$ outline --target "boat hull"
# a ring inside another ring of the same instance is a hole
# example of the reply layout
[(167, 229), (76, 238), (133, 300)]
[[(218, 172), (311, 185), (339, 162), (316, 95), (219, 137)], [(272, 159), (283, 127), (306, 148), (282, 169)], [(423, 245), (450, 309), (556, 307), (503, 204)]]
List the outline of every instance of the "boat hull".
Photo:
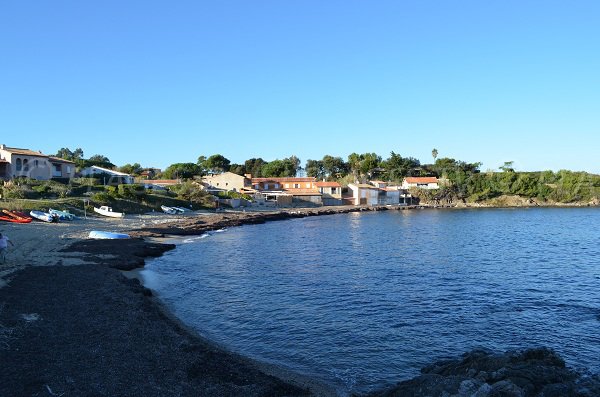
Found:
[(98, 231), (91, 231), (88, 237), (92, 239), (129, 239), (130, 237), (128, 234), (112, 232)]
[(50, 223), (56, 221), (56, 218), (50, 214), (40, 211), (35, 211), (35, 210), (30, 212), (30, 216), (38, 220), (39, 220)]
[(105, 210), (101, 208), (98, 208), (94, 207), (94, 211), (99, 214), (105, 216), (115, 218), (123, 218), (124, 216), (124, 214), (122, 213)]

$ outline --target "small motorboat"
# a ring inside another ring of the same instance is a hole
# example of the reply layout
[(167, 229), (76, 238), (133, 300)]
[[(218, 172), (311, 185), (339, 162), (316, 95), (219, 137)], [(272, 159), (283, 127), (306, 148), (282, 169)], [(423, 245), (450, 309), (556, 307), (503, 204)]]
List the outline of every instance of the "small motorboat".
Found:
[(58, 216), (47, 213), (42, 211), (32, 210), (30, 213), (31, 217), (35, 219), (50, 223), (53, 222), (58, 222)]
[(161, 205), (161, 209), (164, 210), (162, 211), (168, 214), (177, 214), (178, 212), (174, 207), (164, 206), (166, 205)]
[(100, 231), (90, 231), (89, 236), (89, 238), (94, 239), (128, 239), (131, 237), (127, 234), (123, 233), (110, 232)]
[(124, 217), (124, 213), (112, 211), (114, 210), (110, 207), (106, 206), (101, 206), (100, 208), (96, 208), (96, 207), (93, 208), (95, 212), (104, 216), (116, 218), (122, 218)]

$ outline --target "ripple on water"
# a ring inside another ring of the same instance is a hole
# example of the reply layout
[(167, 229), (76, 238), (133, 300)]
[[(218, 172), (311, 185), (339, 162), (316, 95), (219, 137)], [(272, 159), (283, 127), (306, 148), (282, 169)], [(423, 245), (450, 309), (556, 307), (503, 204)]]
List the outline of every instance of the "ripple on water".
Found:
[(474, 348), (505, 349), (544, 345), (556, 349), (573, 366), (599, 371), (600, 341), (600, 291), (598, 287), (600, 247), (596, 230), (600, 220), (600, 210), (592, 209), (554, 209), (451, 211), (409, 211), (326, 216), (239, 227), (186, 240), (177, 249), (150, 263), (143, 272), (148, 283), (174, 312), (202, 334), (245, 355), (283, 366), (338, 386), (342, 394), (370, 391), (418, 374), (419, 369), (437, 359), (454, 356)]

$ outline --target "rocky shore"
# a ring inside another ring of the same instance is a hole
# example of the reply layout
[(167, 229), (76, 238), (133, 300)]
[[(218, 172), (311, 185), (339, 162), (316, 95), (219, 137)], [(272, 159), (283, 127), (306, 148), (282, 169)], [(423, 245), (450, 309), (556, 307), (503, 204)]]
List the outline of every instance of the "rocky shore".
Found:
[[(309, 216), (326, 215), (358, 211), (387, 210), (391, 207), (343, 208), (206, 214), (154, 222), (143, 220), (118, 225), (118, 231), (129, 231), (135, 238), (127, 240), (89, 240), (84, 237), (90, 226), (64, 226), (60, 230), (51, 225), (39, 225), (33, 230), (14, 225), (2, 228), (16, 243), (30, 248), (19, 254), (16, 272), (0, 271), (7, 285), (0, 289), (0, 396), (114, 396), (322, 396), (335, 395), (335, 391), (324, 385), (267, 367), (226, 351), (196, 335), (167, 313), (138, 280), (125, 277), (121, 271), (143, 267), (145, 258), (159, 256), (175, 245), (149, 241), (148, 237), (162, 237), (170, 235), (195, 235), (222, 228)], [(544, 349), (501, 354), (479, 351), (468, 353), (460, 359), (436, 363), (424, 369), (421, 375), (373, 396), (600, 396), (600, 383), (597, 377), (585, 377), (570, 370), (554, 352)]]
[(564, 360), (553, 351), (544, 347), (522, 351), (510, 351), (501, 354), (483, 350), (478, 350), (464, 354), (462, 358), (437, 362), (422, 369), (422, 375), (400, 383), (389, 390), (371, 394), (371, 397), (439, 397), (443, 396), (472, 397), (589, 397), (600, 396), (600, 380), (598, 376), (585, 376), (566, 367)]

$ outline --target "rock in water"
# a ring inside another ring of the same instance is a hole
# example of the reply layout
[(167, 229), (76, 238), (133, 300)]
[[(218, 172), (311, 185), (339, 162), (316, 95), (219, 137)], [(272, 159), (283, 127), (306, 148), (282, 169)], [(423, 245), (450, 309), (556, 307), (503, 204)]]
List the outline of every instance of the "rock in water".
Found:
[(440, 361), (421, 369), (422, 375), (403, 382), (386, 391), (374, 393), (370, 396), (393, 397), (425, 397), (448, 396), (465, 397), (469, 396), (482, 397), (558, 397), (562, 396), (583, 397), (600, 396), (600, 379), (599, 375), (585, 376), (566, 367), (564, 360), (552, 350), (547, 348), (536, 348), (519, 351), (510, 351), (500, 354), (485, 350), (477, 350), (464, 354), (461, 359)]

